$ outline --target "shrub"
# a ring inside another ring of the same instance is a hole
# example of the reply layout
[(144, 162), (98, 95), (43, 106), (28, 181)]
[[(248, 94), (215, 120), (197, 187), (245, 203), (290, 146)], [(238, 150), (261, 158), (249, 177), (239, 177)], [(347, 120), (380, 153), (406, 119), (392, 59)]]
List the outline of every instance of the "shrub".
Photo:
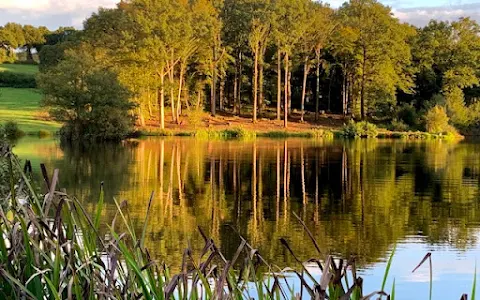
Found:
[(201, 139), (251, 139), (256, 137), (256, 133), (254, 131), (250, 131), (240, 127), (240, 128), (229, 129), (221, 130), (215, 130), (203, 129), (197, 130), (194, 134), (195, 137)]
[(8, 121), (4, 124), (3, 129), (3, 135), (8, 138), (12, 139), (20, 137), (24, 135), (25, 133), (21, 130), (18, 128), (18, 124), (16, 122), (12, 121)]
[(388, 127), (389, 130), (393, 131), (397, 131), (404, 132), (409, 130), (409, 126), (406, 124), (401, 120), (394, 119)]
[(238, 128), (230, 129), (224, 131), (224, 133), (225, 137), (230, 138), (250, 139), (254, 138), (256, 137), (256, 133), (253, 131), (247, 130), (241, 127)]
[(41, 138), (43, 138), (51, 136), (53, 134), (49, 131), (45, 130), (39, 130), (38, 135)]
[(352, 119), (348, 124), (344, 125), (341, 132), (342, 132), (342, 136), (350, 138), (355, 138), (359, 137), (364, 138), (372, 138), (377, 137), (378, 133), (378, 129), (377, 129), (376, 125), (370, 123), (365, 121), (355, 123)]
[(403, 104), (398, 110), (397, 115), (397, 119), (408, 126), (415, 127), (418, 123), (418, 115), (416, 110), (414, 106), (410, 104)]
[(446, 101), (446, 106), (447, 112), (446, 110), (447, 115), (455, 125), (460, 126), (468, 126), (470, 119), (469, 112), (465, 104), (463, 91), (459, 88), (455, 88), (445, 93)]
[(311, 137), (314, 138), (323, 138), (332, 139), (334, 136), (333, 132), (331, 130), (317, 129), (312, 129), (310, 132)]
[(4, 71), (0, 73), (0, 87), (24, 88), (36, 88), (36, 83), (35, 76), (31, 74), (15, 73), (16, 72)]
[(435, 106), (434, 108), (430, 109), (427, 113), (425, 118), (426, 124), (426, 130), (430, 133), (442, 133), (452, 129), (451, 128), (449, 124), (449, 118), (447, 115), (445, 108), (441, 106)]
[(203, 125), (204, 119), (208, 118), (208, 114), (201, 109), (194, 109), (189, 111), (188, 110), (187, 117), (188, 123), (195, 128), (202, 127)]

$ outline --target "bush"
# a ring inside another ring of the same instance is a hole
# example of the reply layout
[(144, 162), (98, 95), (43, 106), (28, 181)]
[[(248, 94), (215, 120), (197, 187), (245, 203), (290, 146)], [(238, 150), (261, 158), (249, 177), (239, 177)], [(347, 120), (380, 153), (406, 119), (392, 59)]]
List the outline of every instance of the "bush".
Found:
[(344, 125), (341, 131), (342, 136), (349, 138), (358, 138), (356, 137), (365, 138), (374, 138), (378, 136), (378, 130), (376, 126), (376, 125), (370, 123), (365, 121), (355, 123), (352, 119), (348, 124)]
[(394, 119), (391, 123), (390, 125), (389, 123), (388, 129), (392, 131), (397, 131), (402, 132), (409, 131), (410, 127), (401, 120)]
[(416, 127), (418, 124), (418, 115), (416, 110), (414, 106), (410, 104), (405, 104), (398, 108), (397, 117), (398, 121), (399, 121), (405, 124), (410, 127)]
[(49, 137), (53, 134), (49, 131), (45, 130), (39, 130), (38, 135), (41, 138)]
[(203, 129), (197, 130), (194, 134), (195, 137), (201, 139), (252, 139), (256, 137), (256, 133), (254, 131), (250, 131), (240, 127), (240, 128), (229, 129), (221, 130), (215, 130)]
[(201, 109), (194, 109), (189, 111), (188, 110), (187, 117), (188, 123), (195, 128), (202, 127), (204, 122), (204, 119), (207, 119), (209, 115)]
[(312, 129), (310, 132), (311, 137), (314, 138), (321, 138), (332, 139), (334, 136), (333, 132), (331, 130), (317, 129)]
[(426, 123), (426, 128), (427, 132), (432, 133), (442, 133), (451, 130), (451, 126), (449, 124), (449, 118), (444, 107), (440, 106), (436, 106), (427, 112), (425, 119)]
[(36, 88), (36, 83), (35, 76), (31, 74), (15, 73), (16, 72), (4, 71), (0, 73), (0, 87), (24, 88)]
[(456, 126), (468, 126), (470, 120), (469, 111), (465, 104), (463, 91), (459, 88), (455, 88), (445, 93), (446, 101), (447, 115)]
[(6, 137), (10, 139), (13, 139), (18, 138), (24, 135), (25, 133), (21, 130), (18, 128), (18, 124), (16, 122), (12, 121), (7, 121), (1, 128), (1, 134)]

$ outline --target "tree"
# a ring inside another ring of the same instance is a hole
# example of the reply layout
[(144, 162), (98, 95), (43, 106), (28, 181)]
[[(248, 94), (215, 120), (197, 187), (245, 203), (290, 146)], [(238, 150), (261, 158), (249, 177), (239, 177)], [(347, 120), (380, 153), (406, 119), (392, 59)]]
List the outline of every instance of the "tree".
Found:
[(307, 80), (312, 64), (312, 56), (315, 55), (316, 73), (316, 85), (317, 85), (315, 110), (316, 114), (316, 118), (318, 118), (318, 113), (320, 90), (320, 78), (321, 56), (321, 52), (324, 46), (325, 47), (334, 27), (333, 21), (331, 17), (333, 12), (330, 8), (325, 6), (321, 3), (313, 2), (309, 2), (307, 11), (312, 12), (304, 15), (305, 19), (303, 20), (298, 20), (305, 26), (304, 33), (299, 42), (299, 50), (303, 65), (302, 95), (301, 102), (301, 121), (304, 122), (304, 110), (307, 85)]
[(26, 47), (27, 55), (27, 61), (33, 61), (33, 55), (32, 50), (34, 49), (38, 50), (46, 41), (45, 36), (50, 32), (47, 28), (42, 26), (37, 28), (31, 25), (23, 25), (23, 32), (25, 40), (25, 44), (21, 46)]
[(280, 53), (284, 55), (284, 127), (288, 128), (288, 112), (289, 110), (291, 77), (290, 70), (290, 56), (292, 55), (296, 45), (306, 30), (306, 26), (299, 20), (305, 20), (308, 12), (308, 0), (279, 0), (275, 2), (275, 10), (273, 20), (273, 33), (275, 37), (275, 42), (278, 48)]
[(410, 49), (407, 43), (408, 37), (413, 33), (410, 27), (399, 23), (398, 19), (392, 18), (391, 9), (374, 0), (353, 0), (341, 6), (339, 13), (345, 26), (351, 29), (355, 35), (354, 46), (355, 63), (358, 67), (357, 72), (360, 78), (360, 106), (362, 119), (366, 118), (367, 104), (373, 108), (377, 101), (394, 101), (397, 88), (405, 92), (410, 92), (412, 85), (411, 75), (407, 71), (411, 61)]
[(15, 49), (25, 44), (25, 39), (22, 27), (20, 24), (14, 23), (8, 23), (0, 28), (0, 48), (4, 51), (1, 51), (0, 56), (0, 61), (5, 61), (14, 62), (16, 59)]
[(103, 67), (93, 54), (94, 50), (86, 45), (79, 49), (67, 51), (66, 56), (59, 64), (38, 76), (39, 87), (45, 95), (43, 104), (49, 108), (51, 117), (64, 124), (61, 131), (63, 137), (70, 140), (80, 139), (109, 140), (123, 139), (132, 130), (134, 120), (129, 112), (134, 107), (133, 103), (129, 100), (130, 96), (128, 89), (121, 85), (115, 73)]
[(251, 22), (251, 27), (249, 39), (249, 43), (254, 56), (253, 87), (252, 91), (253, 101), (253, 122), (257, 122), (258, 97), (259, 99), (258, 90), (258, 85), (262, 86), (260, 96), (260, 105), (263, 105), (263, 69), (261, 76), (262, 80), (259, 81), (259, 63), (263, 68), (263, 64), (266, 46), (271, 27), (268, 15), (270, 10), (262, 8), (264, 9), (257, 9), (253, 12), (254, 17)]
[(132, 2), (128, 12), (133, 21), (134, 27), (131, 32), (134, 36), (135, 59), (137, 64), (148, 70), (152, 70), (146, 74), (152, 74), (157, 80), (152, 81), (153, 87), (158, 90), (157, 100), (159, 109), (159, 121), (161, 130), (165, 128), (165, 96), (167, 85), (165, 77), (168, 76), (170, 88), (170, 98), (172, 109), (172, 115), (174, 114), (173, 79), (173, 74), (177, 65), (180, 61), (179, 50), (182, 46), (179, 41), (185, 32), (185, 26), (191, 25), (187, 22), (184, 22), (184, 7), (177, 1), (171, 1), (137, 0)]
[(321, 52), (323, 48), (327, 45), (332, 36), (333, 32), (338, 25), (334, 18), (334, 12), (330, 7), (322, 5), (321, 3), (313, 2), (313, 16), (314, 20), (312, 23), (313, 30), (311, 30), (312, 40), (314, 43), (314, 47), (316, 67), (316, 83), (315, 106), (315, 120), (318, 120), (320, 97), (321, 97), (320, 84), (320, 69), (322, 64), (321, 57)]

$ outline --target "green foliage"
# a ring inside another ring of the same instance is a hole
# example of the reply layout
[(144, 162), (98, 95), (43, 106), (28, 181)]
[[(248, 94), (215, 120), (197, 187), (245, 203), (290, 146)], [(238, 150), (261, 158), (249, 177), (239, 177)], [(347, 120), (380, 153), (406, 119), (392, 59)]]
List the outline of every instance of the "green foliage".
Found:
[(357, 122), (350, 120), (351, 121), (342, 127), (341, 134), (342, 136), (348, 138), (374, 138), (378, 136), (378, 130), (375, 124), (370, 123), (365, 121), (355, 123)]
[(450, 128), (449, 122), (449, 118), (444, 107), (439, 106), (435, 106), (435, 107), (428, 111), (425, 117), (426, 123), (426, 128), (429, 133), (442, 133), (448, 131)]
[(411, 94), (413, 85), (412, 77), (410, 48), (408, 44), (409, 38), (414, 35), (413, 28), (401, 23), (396, 19), (391, 17), (391, 10), (377, 1), (371, 0), (346, 2), (337, 12), (341, 18), (341, 34), (335, 40), (335, 50), (344, 57), (344, 61), (348, 63), (344, 68), (346, 72), (350, 72), (358, 77), (360, 86), (360, 102), (362, 119), (366, 116), (367, 109), (374, 112), (378, 106), (386, 103), (395, 104), (395, 95), (398, 89)]
[(1, 132), (3, 132), (3, 135), (10, 139), (13, 139), (18, 138), (24, 135), (25, 135), (25, 133), (19, 129), (18, 125), (16, 122), (12, 121), (8, 121), (1, 127)]
[(388, 126), (388, 129), (392, 131), (397, 131), (402, 132), (409, 131), (410, 127), (405, 123), (401, 120), (394, 119)]
[(67, 43), (62, 43), (54, 45), (47, 45), (43, 46), (41, 51), (39, 53), (40, 61), (39, 66), (40, 72), (44, 72), (50, 68), (56, 66), (61, 60), (65, 58), (65, 52), (70, 49), (72, 49), (75, 45), (75, 43), (69, 43), (65, 42)]
[(44, 104), (50, 108), (50, 115), (56, 120), (64, 124), (61, 130), (61, 134), (64, 138), (72, 140), (80, 139), (103, 140), (117, 140), (123, 138), (133, 130), (133, 119), (129, 111), (135, 106), (129, 101), (130, 94), (128, 90), (120, 84), (115, 73), (102, 67), (91, 54), (90, 49), (81, 49), (75, 52), (69, 52), (66, 59), (62, 61), (56, 66), (38, 76), (39, 86), (45, 95)]
[(252, 139), (256, 137), (256, 133), (254, 131), (250, 131), (240, 127), (240, 128), (229, 129), (221, 130), (208, 130), (202, 129), (195, 131), (194, 136), (199, 139)]
[(38, 131), (38, 135), (40, 138), (44, 138), (52, 136), (52, 132), (45, 130), (40, 130)]
[(415, 127), (418, 126), (419, 118), (416, 109), (413, 105), (409, 104), (404, 104), (398, 108), (397, 115), (398, 120), (411, 127)]
[(320, 138), (331, 139), (334, 137), (334, 133), (330, 130), (318, 129), (312, 129), (310, 132), (311, 137), (314, 138)]
[(446, 102), (446, 106), (447, 112), (449, 117), (455, 125), (460, 126), (468, 126), (470, 119), (469, 112), (465, 104), (464, 98), (464, 94), (460, 88), (453, 88), (445, 93)]
[(203, 126), (206, 119), (208, 119), (209, 115), (209, 114), (205, 112), (201, 109), (193, 109), (187, 112), (187, 117), (188, 123), (196, 129)]
[(0, 87), (26, 88), (36, 88), (36, 83), (35, 76), (33, 75), (19, 73), (4, 71), (0, 73)]

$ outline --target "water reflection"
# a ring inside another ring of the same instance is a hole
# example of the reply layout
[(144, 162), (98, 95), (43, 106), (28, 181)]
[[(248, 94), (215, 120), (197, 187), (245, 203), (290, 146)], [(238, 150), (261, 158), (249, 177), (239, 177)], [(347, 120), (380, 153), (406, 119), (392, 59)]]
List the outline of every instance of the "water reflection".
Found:
[[(151, 191), (154, 195), (146, 245), (155, 257), (175, 266), (181, 263), (182, 249), (189, 244), (200, 252), (203, 242), (196, 229), (198, 225), (218, 243), (227, 255), (233, 255), (239, 243), (236, 231), (240, 232), (270, 261), (282, 267), (295, 263), (278, 241), (282, 237), (287, 239), (301, 259), (308, 259), (316, 254), (307, 236), (291, 213), (296, 213), (303, 219), (314, 234), (324, 253), (332, 253), (344, 256), (357, 255), (363, 266), (384, 260), (391, 245), (413, 235), (423, 237), (423, 244), (448, 244), (461, 251), (474, 247), (478, 239), (480, 168), (479, 144), (462, 143), (365, 140), (346, 141), (274, 140), (259, 140), (247, 142), (202, 141), (191, 139), (149, 139), (125, 143), (121, 145), (81, 146), (58, 145), (53, 142), (30, 146), (35, 161), (44, 161), (49, 168), (61, 168), (61, 186), (82, 200), (93, 210), (97, 201), (100, 181), (105, 181), (107, 199), (128, 199), (129, 213), (138, 229), (142, 228)], [(26, 142), (20, 142), (17, 150), (24, 159), (30, 157)], [(114, 203), (110, 200), (106, 217), (113, 217)], [(43, 152), (41, 147), (57, 149)]]

